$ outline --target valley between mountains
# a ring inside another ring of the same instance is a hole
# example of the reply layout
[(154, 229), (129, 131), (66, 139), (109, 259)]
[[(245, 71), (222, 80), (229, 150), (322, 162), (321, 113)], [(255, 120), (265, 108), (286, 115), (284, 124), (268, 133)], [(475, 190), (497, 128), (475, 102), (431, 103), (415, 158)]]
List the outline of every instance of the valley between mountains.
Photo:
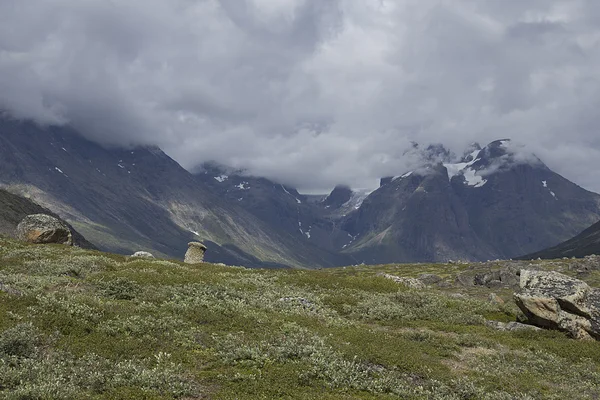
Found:
[[(40, 127), (28, 122), (2, 121), (0, 134), (0, 395), (10, 400), (35, 399), (397, 399), (484, 400), (587, 399), (600, 397), (600, 288), (600, 257), (589, 255), (599, 251), (600, 198), (550, 170), (539, 158), (505, 138), (481, 147), (475, 144), (458, 157), (439, 145), (411, 147), (407, 156), (419, 160), (412, 169), (383, 179), (376, 190), (356, 190), (340, 184), (327, 195), (304, 195), (288, 185), (205, 161), (189, 172), (156, 147), (107, 148), (85, 139), (69, 127)], [(76, 246), (25, 243), (14, 239), (16, 226), (26, 215), (43, 213), (66, 220)], [(181, 263), (189, 241), (201, 241), (209, 247), (205, 262)], [(152, 252), (157, 259), (129, 256), (138, 250)]]
[(499, 140), (482, 147), (475, 143), (461, 155), (452, 154), (441, 145), (421, 146), (415, 143), (406, 155), (416, 160), (414, 168), (392, 177), (383, 177), (379, 188), (359, 190), (340, 185), (326, 196), (304, 195), (286, 184), (254, 176), (211, 162), (199, 160), (196, 168), (188, 172), (158, 147), (107, 148), (85, 139), (71, 127), (41, 127), (31, 122), (3, 119), (0, 123), (0, 183), (6, 191), (29, 198), (62, 217), (98, 249), (125, 254), (143, 250), (162, 257), (182, 258), (189, 241), (202, 241), (208, 246), (207, 261), (254, 267), (276, 267), (319, 268), (359, 264), (378, 264), (396, 262), (438, 262), (452, 260), (480, 261), (513, 258), (539, 252), (572, 238), (600, 220), (600, 195), (587, 191), (549, 169), (538, 157), (508, 140)]

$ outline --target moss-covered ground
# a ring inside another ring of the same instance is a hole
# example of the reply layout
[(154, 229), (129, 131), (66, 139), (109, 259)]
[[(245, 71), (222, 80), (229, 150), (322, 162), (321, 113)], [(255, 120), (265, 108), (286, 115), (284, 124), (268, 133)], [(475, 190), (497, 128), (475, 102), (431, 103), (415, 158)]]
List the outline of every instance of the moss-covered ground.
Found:
[[(509, 289), (495, 291), (505, 301), (488, 301), (490, 289), (454, 286), (455, 276), (470, 266), (460, 264), (363, 266), (314, 271), (280, 270), (254, 270), (208, 264), (188, 265), (175, 261), (138, 259), (62, 246), (34, 246), (0, 238), (0, 399), (477, 399), (600, 399), (600, 342), (577, 342), (558, 332), (544, 331), (499, 332), (486, 326), (484, 320), (512, 321), (519, 317)], [(437, 273), (449, 283), (445, 287), (414, 290), (377, 275), (381, 272), (413, 277), (423, 273)], [(567, 270), (569, 261), (535, 263), (540, 268)], [(587, 278), (592, 285), (599, 282), (597, 271)]]

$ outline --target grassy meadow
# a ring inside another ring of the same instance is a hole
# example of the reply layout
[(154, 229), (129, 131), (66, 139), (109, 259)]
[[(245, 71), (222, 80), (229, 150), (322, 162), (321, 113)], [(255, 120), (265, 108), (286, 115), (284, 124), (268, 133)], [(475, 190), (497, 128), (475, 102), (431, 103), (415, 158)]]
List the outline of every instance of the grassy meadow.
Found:
[[(544, 331), (501, 332), (488, 327), (485, 320), (514, 321), (520, 317), (509, 289), (498, 289), (493, 301), (488, 299), (492, 290), (482, 287), (462, 287), (455, 284), (456, 275), (464, 271), (477, 272), (478, 265), (398, 265), (349, 267), (326, 270), (256, 270), (212, 264), (187, 265), (177, 261), (140, 259), (55, 245), (35, 246), (0, 237), (0, 398), (13, 400), (54, 399), (480, 399), (600, 399), (600, 342), (577, 342), (558, 332)], [(377, 275), (383, 272), (399, 276), (415, 277), (422, 273), (434, 273), (444, 278), (445, 284), (416, 290)], [(536, 262), (537, 267), (568, 271), (568, 261)], [(585, 279), (594, 286), (600, 282), (600, 272), (593, 272)]]

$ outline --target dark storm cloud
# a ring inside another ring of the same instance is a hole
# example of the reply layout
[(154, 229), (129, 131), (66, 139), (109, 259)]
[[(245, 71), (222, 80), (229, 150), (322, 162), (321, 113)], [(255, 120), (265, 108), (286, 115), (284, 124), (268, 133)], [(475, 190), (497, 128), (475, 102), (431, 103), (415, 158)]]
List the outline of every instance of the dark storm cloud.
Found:
[(458, 154), (470, 143), (509, 137), (525, 144), (555, 170), (589, 189), (600, 190), (596, 176), (600, 166), (600, 118), (596, 109), (600, 99), (600, 3), (590, 0), (403, 0), (218, 0), (40, 0), (0, 1), (0, 107), (18, 118), (33, 118), (45, 124), (70, 123), (95, 140), (113, 144), (158, 144), (187, 168), (211, 159), (307, 189), (324, 189), (341, 182), (357, 187), (373, 186), (380, 176), (401, 174), (410, 166), (411, 158), (403, 156), (411, 141), (444, 143)]

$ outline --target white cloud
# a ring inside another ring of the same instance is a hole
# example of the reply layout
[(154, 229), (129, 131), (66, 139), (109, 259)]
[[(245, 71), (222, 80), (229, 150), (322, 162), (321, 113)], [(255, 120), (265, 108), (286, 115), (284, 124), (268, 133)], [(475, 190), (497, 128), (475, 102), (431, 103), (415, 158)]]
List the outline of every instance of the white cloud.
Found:
[(34, 118), (45, 123), (71, 122), (91, 138), (110, 143), (157, 143), (186, 167), (212, 159), (308, 189), (324, 189), (340, 182), (364, 188), (376, 184), (380, 176), (403, 174), (411, 164), (403, 155), (411, 141), (444, 143), (459, 155), (468, 143), (510, 137), (526, 144), (554, 170), (590, 189), (600, 190), (596, 177), (600, 164), (600, 120), (596, 108), (600, 101), (600, 3), (588, 0), (525, 0), (521, 1), (469, 0), (284, 0), (24, 0), (0, 2), (0, 107), (21, 118)]

